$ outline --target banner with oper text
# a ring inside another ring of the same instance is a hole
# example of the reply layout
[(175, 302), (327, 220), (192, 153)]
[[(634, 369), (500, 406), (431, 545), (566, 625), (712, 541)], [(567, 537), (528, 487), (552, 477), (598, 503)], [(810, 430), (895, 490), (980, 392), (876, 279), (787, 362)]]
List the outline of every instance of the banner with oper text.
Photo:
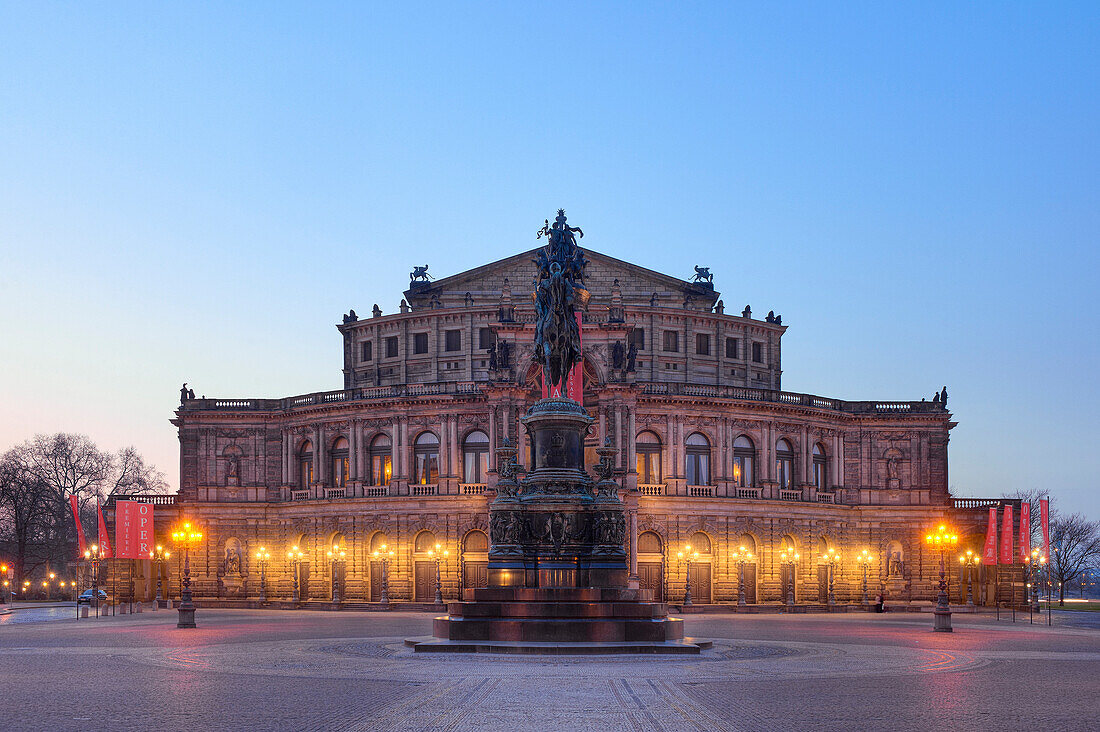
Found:
[(986, 565), (996, 565), (998, 561), (996, 532), (997, 512), (996, 506), (989, 509), (989, 514), (987, 530), (983, 551), (982, 560)]
[(1013, 564), (1013, 510), (1011, 505), (1006, 505), (1003, 510), (1001, 539), (1000, 562), (1009, 565)]
[(1040, 510), (1041, 526), (1043, 545), (1043, 554), (1050, 562), (1049, 510), (1049, 499), (1040, 499)]
[(148, 558), (152, 549), (154, 520), (154, 506), (148, 503), (133, 501), (117, 501), (115, 505), (115, 548), (117, 557), (134, 559)]
[(1021, 557), (1027, 562), (1030, 556), (1031, 548), (1030, 509), (1030, 503), (1026, 500), (1021, 503), (1021, 508), (1019, 526), (1019, 537)]

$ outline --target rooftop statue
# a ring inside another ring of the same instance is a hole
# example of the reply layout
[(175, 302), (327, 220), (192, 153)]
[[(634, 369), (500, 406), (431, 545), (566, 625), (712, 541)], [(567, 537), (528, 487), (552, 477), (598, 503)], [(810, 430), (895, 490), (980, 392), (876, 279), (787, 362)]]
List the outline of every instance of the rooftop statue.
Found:
[(694, 268), (695, 272), (691, 280), (696, 283), (702, 283), (713, 284), (713, 276), (708, 267), (701, 267), (695, 264)]
[(413, 270), (410, 274), (410, 283), (421, 281), (422, 282), (427, 282), (434, 278), (427, 272), (429, 265), (419, 266), (414, 265)]
[(538, 269), (534, 295), (536, 314), (536, 325), (533, 360), (543, 367), (543, 377), (550, 395), (562, 395), (568, 375), (573, 366), (581, 360), (580, 334), (576, 316), (576, 308), (578, 304), (583, 308), (589, 297), (582, 284), (587, 263), (576, 239), (583, 236), (582, 229), (568, 225), (564, 209), (559, 209), (553, 225), (547, 220), (537, 234), (537, 238), (547, 237), (548, 242), (534, 261)]

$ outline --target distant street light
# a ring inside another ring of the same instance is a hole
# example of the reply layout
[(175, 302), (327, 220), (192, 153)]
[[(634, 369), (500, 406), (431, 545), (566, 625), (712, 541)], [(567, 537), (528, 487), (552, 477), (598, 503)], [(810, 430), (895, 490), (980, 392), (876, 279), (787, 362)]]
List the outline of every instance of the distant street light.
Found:
[(693, 560), (697, 560), (700, 554), (696, 551), (693, 552), (691, 545), (685, 545), (684, 550), (677, 553), (678, 564), (682, 569), (686, 563), (686, 569), (685, 588), (683, 606), (693, 606), (691, 594), (691, 564)]
[(345, 555), (345, 551), (337, 545), (334, 545), (331, 550), (326, 552), (331, 564), (331, 597), (333, 603), (341, 603), (339, 588), (338, 572), (344, 561)]
[(449, 555), (449, 551), (442, 549), (441, 545), (437, 543), (434, 549), (429, 549), (428, 554), (430, 559), (434, 560), (436, 569), (436, 581), (435, 604), (435, 609), (443, 609), (443, 602), (441, 588), (441, 562)]
[(959, 557), (960, 562), (967, 570), (967, 598), (966, 602), (968, 607), (973, 608), (974, 606), (972, 589), (973, 571), (974, 567), (980, 564), (981, 557), (973, 552), (972, 550), (968, 549), (965, 554)]
[(156, 593), (155, 602), (158, 609), (163, 601), (162, 586), (162, 574), (163, 567), (170, 556), (170, 552), (166, 551), (162, 545), (156, 545), (155, 550), (150, 552), (150, 557), (152, 561), (157, 578)]
[(841, 560), (841, 556), (836, 552), (834, 548), (829, 548), (821, 557), (827, 568), (828, 587), (827, 604), (834, 607), (836, 603), (835, 592), (835, 569)]
[(375, 550), (372, 555), (375, 559), (381, 561), (382, 570), (381, 585), (380, 602), (383, 607), (389, 607), (388, 586), (388, 565), (390, 560), (395, 554), (394, 550), (388, 548), (384, 543), (379, 550)]
[(293, 546), (287, 553), (288, 562), (291, 568), (292, 576), (292, 602), (296, 603), (300, 603), (299, 571), (304, 555), (298, 546)]
[(100, 601), (98, 588), (102, 564), (105, 559), (104, 553), (97, 544), (94, 544), (84, 552), (84, 556), (85, 560), (90, 562), (92, 570), (92, 601), (95, 605), (96, 617), (99, 618), (99, 605)]

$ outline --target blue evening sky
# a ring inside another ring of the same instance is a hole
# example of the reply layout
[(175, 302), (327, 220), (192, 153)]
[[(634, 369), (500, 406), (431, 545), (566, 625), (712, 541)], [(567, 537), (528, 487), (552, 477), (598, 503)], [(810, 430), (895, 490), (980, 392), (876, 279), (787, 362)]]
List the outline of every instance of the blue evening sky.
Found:
[(209, 397), (283, 396), (341, 387), (341, 343), (334, 325), (346, 309), (394, 311), (412, 265), (428, 263), (439, 277), (534, 246), (536, 228), (561, 205), (596, 250), (682, 277), (707, 264), (730, 310), (778, 311), (785, 320), (783, 388), (849, 399), (918, 399), (947, 384), (958, 425), (951, 434), (950, 485), (956, 495), (992, 496), (1035, 486), (1100, 519), (1099, 257), (1100, 205), (1100, 6), (1014, 3), (881, 4), (583, 3), (352, 4), (4, 3), (0, 12), (0, 449), (44, 431), (84, 431), (106, 448), (133, 444), (178, 483), (178, 444), (170, 419), (182, 380)]

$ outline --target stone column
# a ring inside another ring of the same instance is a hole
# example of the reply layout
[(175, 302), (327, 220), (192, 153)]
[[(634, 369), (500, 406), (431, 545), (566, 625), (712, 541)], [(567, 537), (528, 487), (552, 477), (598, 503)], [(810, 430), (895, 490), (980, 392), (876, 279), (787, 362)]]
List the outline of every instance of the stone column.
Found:
[[(632, 473), (636, 472), (637, 463), (636, 442), (637, 431), (636, 428), (636, 408), (632, 406), (628, 412), (626, 469), (628, 473)], [(632, 573), (637, 573), (632, 570)]]
[(391, 436), (391, 481), (401, 476), (401, 467), (399, 418), (395, 416), (391, 418), (390, 430)]
[(662, 477), (667, 485), (670, 477), (676, 476), (677, 472), (675, 462), (675, 437), (673, 416), (671, 414), (666, 417), (665, 455), (663, 457), (663, 473)]
[(496, 469), (496, 452), (498, 445), (498, 441), (496, 423), (496, 406), (490, 405), (488, 410), (489, 424), (490, 458), (490, 469)]
[(629, 511), (629, 540), (630, 544), (629, 563), (629, 570), (630, 578), (636, 580), (638, 576), (638, 552), (637, 548), (638, 536), (637, 513), (636, 507)]
[[(313, 431), (313, 484), (322, 482), (321, 463), (322, 465), (323, 434), (320, 426), (314, 426)], [(314, 488), (312, 486), (302, 486), (302, 488), (308, 488), (311, 492)], [(320, 497), (311, 493), (312, 497)]]
[(614, 444), (617, 452), (620, 468), (625, 466), (625, 456), (623, 452), (622, 438), (623, 434), (623, 424), (624, 410), (622, 402), (616, 403), (615, 430), (615, 435)]
[(446, 415), (441, 415), (439, 423), (439, 466), (440, 478), (439, 483), (443, 483), (443, 477), (451, 475), (450, 451), (449, 449), (450, 439), (448, 427), (449, 425), (449, 420)]
[(399, 450), (401, 466), (401, 477), (407, 481), (411, 480), (411, 458), (409, 442), (408, 419), (404, 415), (398, 418), (399, 426), (400, 447), (395, 449)]
[(451, 454), (451, 462), (454, 474), (458, 476), (461, 482), (462, 470), (462, 466), (459, 441), (458, 419), (457, 415), (450, 415), (450, 425), (449, 429), (451, 438), (450, 448)]

